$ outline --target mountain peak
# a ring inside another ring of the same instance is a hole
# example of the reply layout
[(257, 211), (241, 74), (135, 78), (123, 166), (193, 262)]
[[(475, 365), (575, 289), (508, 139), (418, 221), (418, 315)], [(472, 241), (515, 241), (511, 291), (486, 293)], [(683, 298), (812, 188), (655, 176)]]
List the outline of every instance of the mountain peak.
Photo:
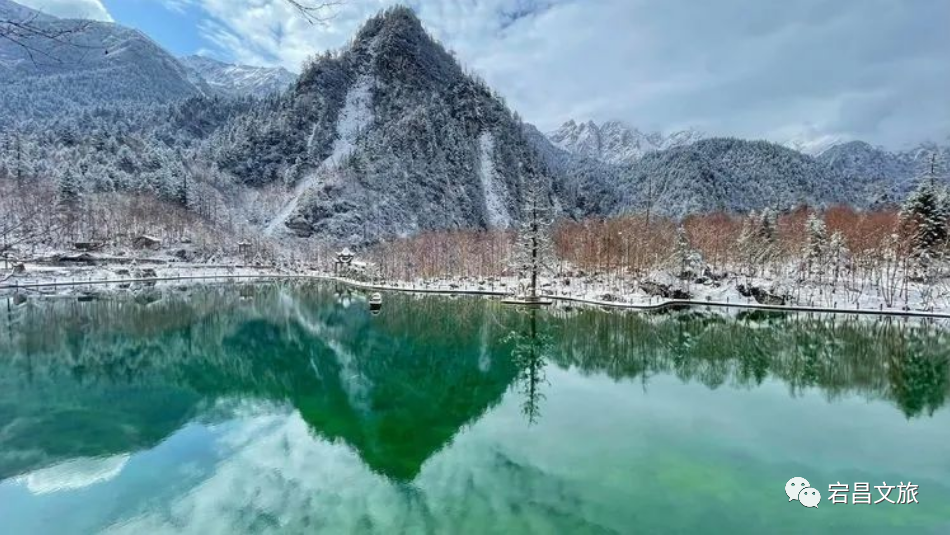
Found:
[(374, 50), (381, 41), (390, 41), (395, 40), (410, 43), (419, 43), (432, 40), (425, 30), (420, 20), (411, 8), (401, 5), (396, 5), (380, 12), (367, 20), (358, 32), (354, 40), (353, 48)]
[(296, 75), (280, 67), (263, 67), (231, 64), (203, 56), (194, 55), (180, 58), (181, 63), (214, 91), (221, 94), (233, 96), (252, 96), (261, 97), (284, 91), (291, 86), (296, 79)]
[(612, 164), (629, 164), (652, 152), (691, 144), (705, 137), (695, 130), (685, 130), (666, 135), (659, 132), (645, 133), (616, 120), (607, 121), (599, 126), (592, 120), (579, 124), (572, 119), (547, 136), (553, 143), (566, 151)]
[(799, 152), (815, 157), (819, 156), (826, 151), (838, 145), (842, 144), (845, 140), (839, 136), (828, 134), (806, 133), (786, 140), (783, 145)]
[(454, 85), (465, 79), (465, 74), (452, 55), (424, 29), (421, 22), (412, 10), (405, 6), (393, 6), (368, 19), (361, 28), (349, 47), (336, 57), (325, 55), (314, 60), (304, 69), (298, 88), (305, 91), (320, 78), (334, 77), (351, 82), (357, 77), (367, 75), (384, 84), (393, 83), (430, 91)]

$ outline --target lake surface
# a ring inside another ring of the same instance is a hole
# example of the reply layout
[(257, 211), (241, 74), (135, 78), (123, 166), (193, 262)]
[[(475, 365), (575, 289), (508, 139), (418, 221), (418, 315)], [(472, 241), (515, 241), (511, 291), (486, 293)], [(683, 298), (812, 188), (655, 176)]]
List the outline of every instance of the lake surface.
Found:
[[(647, 314), (561, 307), (531, 312), (486, 299), (387, 295), (380, 315), (371, 315), (364, 294), (329, 284), (270, 284), (139, 291), (82, 303), (76, 299), (0, 298), (0, 534), (135, 533), (454, 533), (949, 533), (950, 521), (950, 329), (943, 323), (887, 318), (692, 310)], [(918, 484), (917, 504), (830, 504), (828, 484), (867, 482), (876, 501), (876, 485)], [(788, 499), (784, 486), (791, 477), (805, 477), (824, 497), (815, 510)]]

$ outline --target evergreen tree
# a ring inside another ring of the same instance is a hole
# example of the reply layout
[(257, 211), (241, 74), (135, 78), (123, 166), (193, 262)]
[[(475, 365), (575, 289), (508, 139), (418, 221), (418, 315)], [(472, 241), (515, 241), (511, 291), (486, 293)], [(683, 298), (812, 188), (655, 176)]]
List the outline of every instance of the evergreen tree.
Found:
[(69, 208), (74, 208), (79, 205), (81, 198), (81, 184), (71, 169), (66, 168), (60, 176), (58, 183), (59, 202), (61, 206)]
[(187, 208), (189, 204), (189, 191), (188, 174), (184, 169), (180, 169), (180, 173), (174, 193), (174, 202), (182, 206)]
[(806, 242), (804, 256), (807, 271), (810, 273), (815, 270), (821, 271), (828, 256), (829, 246), (826, 226), (823, 220), (812, 212), (806, 223)]
[(33, 175), (33, 170), (30, 164), (29, 146), (23, 139), (19, 133), (15, 133), (10, 141), (11, 145), (10, 149), (11, 155), (11, 160), (8, 171), (16, 181), (17, 185), (21, 186), (29, 176)]
[(777, 234), (775, 213), (768, 209), (758, 213), (752, 211), (746, 219), (737, 244), (740, 256), (747, 266), (751, 268), (753, 274), (762, 266), (773, 258), (777, 251)]
[(673, 260), (679, 276), (693, 276), (698, 272), (702, 265), (702, 256), (690, 243), (685, 229), (682, 225), (677, 228), (674, 245)]
[(848, 254), (848, 250), (845, 242), (844, 237), (840, 231), (836, 231), (832, 234), (828, 248), (828, 257), (833, 273), (835, 284), (839, 277), (842, 265), (846, 260)]
[(777, 239), (777, 228), (776, 213), (768, 208), (764, 208), (759, 215), (757, 229), (757, 233), (760, 240), (765, 244), (772, 248), (776, 245)]
[(950, 217), (950, 210), (946, 190), (938, 183), (939, 175), (939, 165), (935, 154), (930, 158), (928, 167), (921, 177), (918, 187), (910, 194), (902, 207), (900, 216), (902, 229), (909, 239), (914, 255), (920, 258), (933, 258), (941, 254), (948, 238), (948, 217)]
[(512, 268), (518, 273), (530, 277), (530, 282), (525, 299), (530, 300), (539, 300), (539, 278), (543, 272), (550, 270), (555, 257), (553, 243), (550, 235), (549, 202), (544, 196), (545, 188), (543, 188), (539, 177), (533, 177), (525, 182), (525, 201), (522, 210), (522, 215), (511, 261)]

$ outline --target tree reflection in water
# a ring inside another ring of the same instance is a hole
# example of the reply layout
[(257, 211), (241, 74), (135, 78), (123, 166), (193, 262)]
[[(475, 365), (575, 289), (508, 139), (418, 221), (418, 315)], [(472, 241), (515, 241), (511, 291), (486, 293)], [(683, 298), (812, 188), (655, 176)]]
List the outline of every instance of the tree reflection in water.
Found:
[(545, 371), (546, 359), (552, 347), (552, 337), (545, 332), (538, 317), (539, 311), (537, 307), (531, 306), (524, 309), (523, 313), (528, 317), (521, 328), (512, 332), (507, 339), (513, 344), (511, 355), (512, 361), (518, 371), (516, 376), (518, 388), (524, 399), (522, 406), (522, 411), (530, 424), (537, 423), (540, 416), (540, 403), (545, 398), (541, 388), (545, 381)]
[(711, 388), (752, 389), (768, 380), (784, 383), (793, 397), (818, 389), (830, 403), (847, 395), (890, 402), (908, 418), (928, 417), (944, 405), (950, 388), (950, 330), (943, 322), (805, 314), (741, 313), (690, 309), (659, 314), (621, 313), (588, 308), (515, 309), (490, 300), (390, 294), (384, 314), (371, 316), (362, 294), (323, 284), (270, 284), (266, 285), (161, 291), (152, 289), (87, 303), (58, 299), (3, 304), (0, 333), (0, 480), (75, 457), (107, 456), (150, 448), (191, 420), (210, 417), (208, 409), (228, 400), (252, 400), (293, 407), (316, 435), (345, 442), (375, 471), (397, 481), (412, 481), (425, 462), (512, 391), (523, 397), (522, 411), (529, 425), (541, 419), (547, 366), (609, 376), (618, 381), (637, 381), (649, 392), (651, 377), (667, 375)]

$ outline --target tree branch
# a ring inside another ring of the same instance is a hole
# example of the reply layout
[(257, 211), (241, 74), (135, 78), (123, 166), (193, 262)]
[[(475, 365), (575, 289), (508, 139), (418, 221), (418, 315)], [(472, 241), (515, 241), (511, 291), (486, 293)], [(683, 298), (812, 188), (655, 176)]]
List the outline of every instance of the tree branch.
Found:
[[(79, 35), (86, 31), (93, 21), (77, 21), (67, 26), (60, 26), (52, 23), (44, 24), (38, 21), (39, 12), (33, 12), (20, 21), (9, 18), (0, 18), (0, 40), (6, 40), (22, 48), (29, 57), (32, 63), (37, 64), (37, 56), (43, 56), (61, 64), (62, 60), (35, 43), (51, 42), (59, 45), (90, 49), (104, 48), (90, 45), (84, 45), (71, 41), (72, 37)], [(333, 16), (332, 9), (344, 4), (347, 0), (284, 0), (311, 24), (328, 22)]]
[(343, 4), (346, 0), (326, 0), (318, 2), (299, 0), (284, 0), (288, 3), (300, 13), (306, 20), (312, 24), (326, 22), (333, 17), (331, 10)]
[(6, 40), (22, 48), (29, 57), (32, 63), (38, 64), (37, 59), (39, 55), (61, 64), (63, 60), (52, 54), (50, 47), (42, 47), (37, 43), (47, 43), (53, 46), (57, 45), (85, 49), (96, 49), (101, 47), (81, 44), (73, 41), (72, 38), (85, 32), (93, 21), (73, 21), (68, 25), (55, 24), (51, 23), (47, 24), (36, 21), (40, 13), (33, 13), (21, 20), (0, 19), (0, 40)]

